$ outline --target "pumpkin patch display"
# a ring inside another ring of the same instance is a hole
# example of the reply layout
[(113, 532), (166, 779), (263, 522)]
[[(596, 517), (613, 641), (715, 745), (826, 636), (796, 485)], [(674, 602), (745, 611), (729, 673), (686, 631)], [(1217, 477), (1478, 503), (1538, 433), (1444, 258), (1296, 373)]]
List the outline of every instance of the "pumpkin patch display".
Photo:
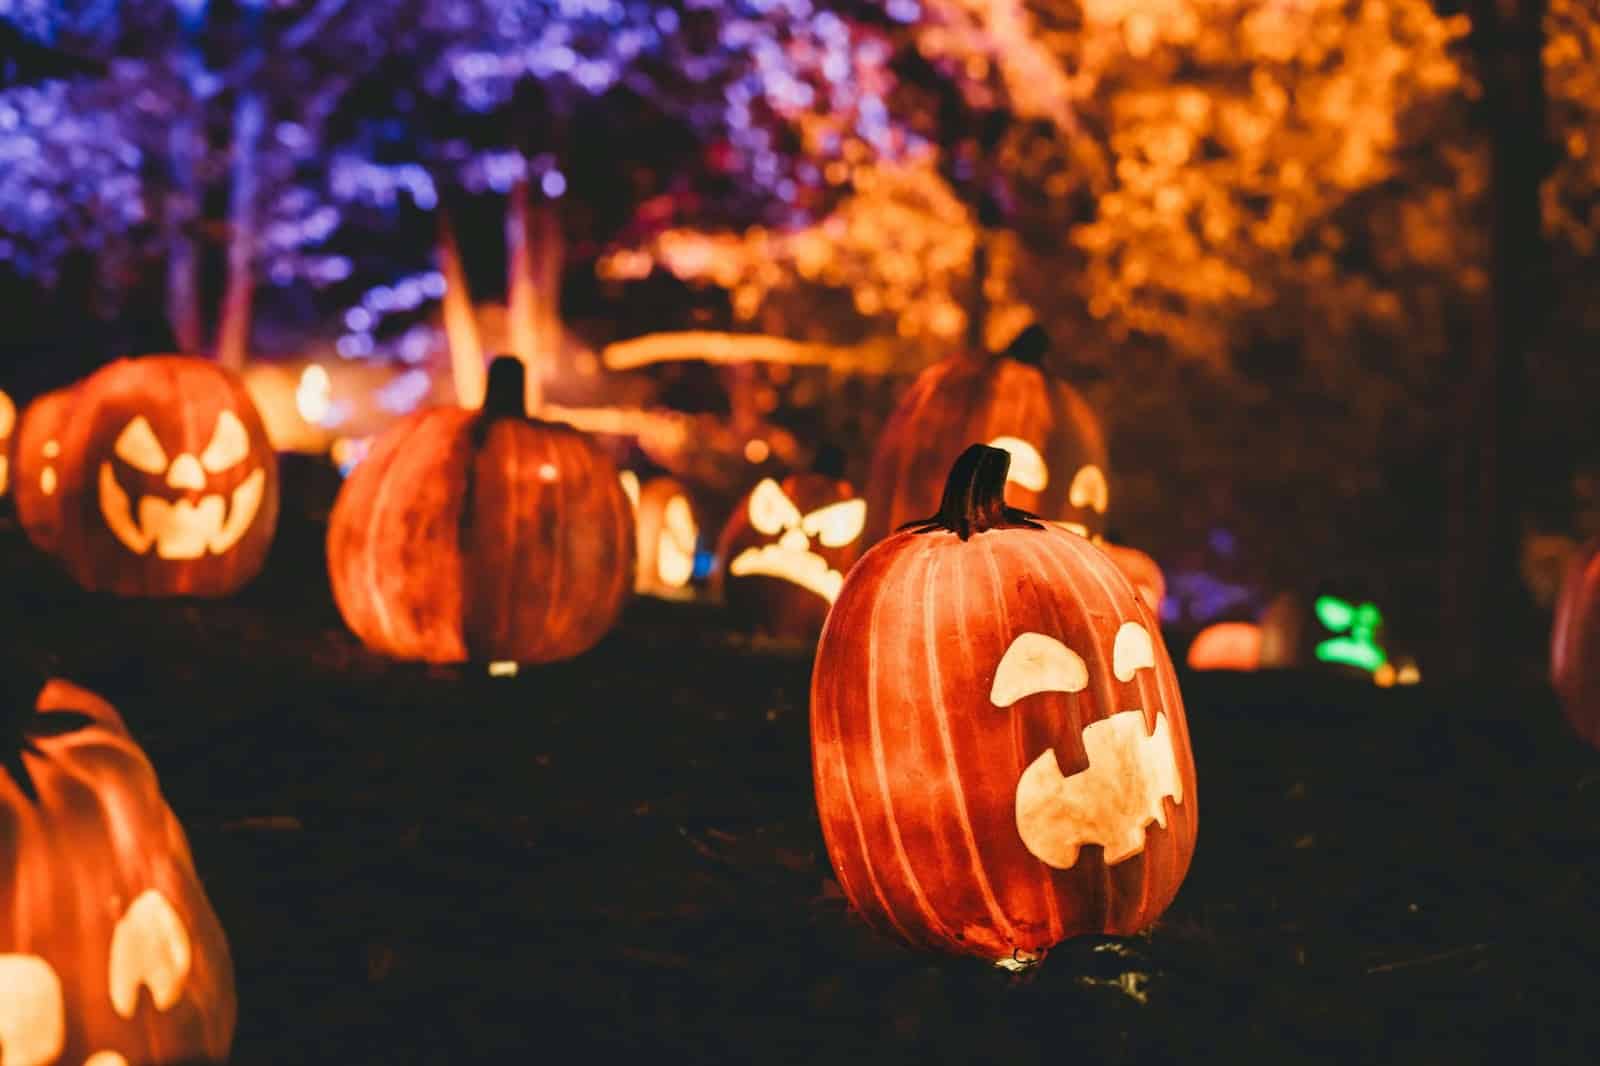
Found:
[(1551, 639), (1551, 679), (1562, 706), (1565, 718), (1575, 732), (1592, 746), (1600, 749), (1600, 539), (1594, 539), (1581, 546), (1569, 562), (1557, 597)]
[(624, 490), (635, 507), (637, 570), (635, 584), (636, 593), (671, 599), (686, 599), (694, 569), (699, 531), (688, 490), (681, 482), (669, 477), (655, 477), (641, 484), (634, 471), (622, 471), (620, 478)]
[(975, 444), (960, 456), (949, 476), (938, 513), (874, 546), (851, 569), (821, 635), (810, 688), (814, 792), (827, 849), (845, 897), (870, 923), (915, 945), (981, 957), (1012, 968), (1027, 965), (1063, 939), (1085, 933), (1130, 934), (1154, 922), (1176, 895), (1193, 856), (1198, 822), (1195, 774), (1183, 704), (1172, 662), (1133, 585), (1101, 550), (1085, 539), (1003, 503), (1010, 457), (1006, 451)]
[(925, 369), (906, 392), (886, 424), (873, 455), (866, 493), (869, 506), (867, 544), (874, 543), (907, 523), (937, 509), (944, 478), (966, 442), (977, 440), (1007, 451), (1012, 457), (1006, 501), (1050, 520), (1065, 522), (1086, 536), (1103, 534), (1109, 498), (1107, 449), (1100, 422), (1076, 389), (1045, 372), (1041, 363), (1049, 341), (1042, 328), (1030, 325), (1001, 354), (969, 353), (953, 355)]
[(237, 376), (207, 360), (169, 355), (116, 360), (69, 389), (43, 396), (28, 409), (16, 448), (18, 476), (30, 482), (18, 499), (19, 514), (34, 543), (55, 556), (82, 587), (123, 596), (224, 596), (235, 591), (258, 573), (270, 548), (278, 513), (278, 463), (257, 413)]
[(868, 506), (833, 469), (791, 475), (781, 482), (765, 477), (740, 501), (719, 538), (717, 555), (722, 565), (714, 589), (741, 626), (775, 638), (804, 641), (815, 640), (850, 567), (859, 555)]
[(618, 619), (633, 587), (636, 552), (632, 508), (613, 462), (587, 435), (570, 426), (533, 419), (524, 414), (524, 367), (515, 357), (499, 356), (490, 364), (486, 399), (480, 411), (444, 406), (413, 413), (384, 432), (343, 483), (330, 515), (326, 555), (335, 601), (346, 623), (367, 647), (395, 658), (439, 663), (483, 660), (534, 663), (571, 658), (596, 644)]
[(62, 680), (51, 680), (19, 706), (0, 707), (0, 895), (0, 1060), (7, 1066), (148, 1066), (226, 1062), (237, 1022), (234, 977), (227, 941), (195, 872), (183, 830), (161, 795), (156, 774), (112, 707), (94, 694)]

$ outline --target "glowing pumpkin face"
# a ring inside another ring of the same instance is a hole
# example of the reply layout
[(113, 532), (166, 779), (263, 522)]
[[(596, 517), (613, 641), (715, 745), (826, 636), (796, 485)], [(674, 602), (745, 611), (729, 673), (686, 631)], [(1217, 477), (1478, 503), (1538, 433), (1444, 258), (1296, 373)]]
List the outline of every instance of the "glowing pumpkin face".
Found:
[(1172, 664), (1134, 587), (1107, 556), (1086, 539), (1003, 505), (1007, 453), (979, 445), (965, 453), (952, 471), (939, 516), (908, 527), (868, 551), (848, 575), (819, 642), (811, 692), (814, 785), (826, 845), (845, 896), (870, 922), (915, 944), (984, 957), (1006, 966), (1026, 965), (1065, 937), (1089, 933), (1131, 934), (1156, 919), (1174, 897), (1192, 858), (1197, 826), (1195, 776), (1183, 706)]
[(0, 902), (0, 1061), (7, 1066), (115, 1066), (226, 1061), (237, 1012), (228, 945), (194, 872), (182, 830), (161, 797), (154, 773), (113, 709), (93, 694), (62, 681), (44, 685), (34, 707), (0, 709), (0, 868), (8, 878)]
[(844, 580), (844, 574), (858, 555), (867, 511), (866, 501), (855, 497), (850, 483), (819, 474), (797, 474), (781, 482), (764, 478), (739, 505), (720, 538), (718, 555), (725, 563), (720, 587), (725, 601), (758, 631), (790, 639), (814, 639)]
[(683, 599), (693, 575), (699, 532), (686, 487), (675, 479), (663, 477), (654, 478), (642, 485), (634, 471), (622, 471), (620, 478), (624, 490), (634, 505), (637, 537), (636, 592), (673, 599)]

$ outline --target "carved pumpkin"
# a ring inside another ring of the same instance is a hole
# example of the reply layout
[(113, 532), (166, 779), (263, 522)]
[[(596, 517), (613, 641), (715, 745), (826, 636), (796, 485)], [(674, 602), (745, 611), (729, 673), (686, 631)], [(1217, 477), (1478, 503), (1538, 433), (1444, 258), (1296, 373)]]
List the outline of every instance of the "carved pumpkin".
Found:
[(637, 568), (634, 592), (672, 599), (686, 599), (689, 594), (689, 584), (693, 575), (699, 530), (691, 504), (689, 491), (681, 482), (669, 477), (653, 478), (641, 486), (637, 474), (624, 470), (620, 476), (621, 485), (634, 505), (636, 534)]
[(1581, 546), (1569, 562), (1557, 597), (1551, 637), (1551, 678), (1567, 720), (1575, 732), (1591, 745), (1600, 748), (1600, 539), (1594, 539)]
[(850, 482), (825, 473), (811, 472), (793, 475), (781, 482), (766, 477), (740, 501), (719, 538), (717, 555), (723, 566), (715, 581), (716, 591), (740, 624), (757, 632), (787, 640), (814, 641), (851, 565), (860, 554), (867, 504), (857, 497)]
[(116, 360), (69, 389), (45, 395), (29, 407), (17, 444), (18, 476), (30, 482), (17, 506), (34, 543), (58, 558), (70, 575), (87, 589), (125, 596), (223, 596), (235, 591), (259, 571), (270, 547), (278, 513), (277, 460), (249, 397), (234, 374), (204, 359), (164, 355)]
[(1014, 968), (1032, 961), (1066, 937), (1091, 933), (1130, 934), (1154, 921), (1174, 898), (1191, 862), (1197, 827), (1195, 776), (1182, 700), (1171, 661), (1132, 584), (1093, 543), (1003, 504), (1009, 455), (975, 444), (954, 464), (938, 515), (897, 533), (868, 551), (849, 574), (822, 633), (813, 669), (811, 720), (815, 796), (828, 853), (847, 899), (869, 922), (914, 944), (980, 956)]
[(195, 872), (183, 830), (163, 799), (154, 770), (112, 707), (93, 693), (53, 679), (22, 705), (0, 708), (0, 878), (0, 1060), (7, 1066), (131, 1066), (226, 1061), (235, 1029), (236, 1004), (232, 964), (226, 940)]
[(9, 486), (11, 440), (16, 424), (16, 408), (9, 394), (0, 389), (0, 495), (4, 495)]
[(414, 413), (387, 429), (342, 485), (330, 516), (326, 554), (335, 601), (347, 625), (368, 647), (395, 658), (433, 662), (481, 660), (535, 663), (571, 658), (596, 644), (618, 619), (634, 583), (635, 550), (632, 509), (613, 462), (587, 435), (565, 424), (543, 422), (524, 415), (523, 364), (510, 356), (500, 356), (490, 365), (488, 393), (481, 411), (442, 406)]
[(904, 395), (885, 426), (873, 456), (866, 494), (869, 505), (867, 544), (871, 544), (910, 521), (936, 510), (944, 478), (966, 441), (980, 440), (1008, 451), (1013, 456), (1006, 500), (1045, 518), (1072, 524), (1086, 535), (1102, 534), (1108, 501), (1107, 450), (1099, 421), (1082, 397), (1067, 383), (1053, 378), (1039, 365), (1048, 342), (1042, 330), (1035, 325), (1024, 330), (1003, 354), (955, 354), (925, 369)]
[(1102, 541), (1097, 544), (1112, 560), (1134, 586), (1140, 597), (1150, 609), (1153, 618), (1159, 620), (1162, 602), (1166, 591), (1166, 581), (1160, 566), (1148, 554), (1131, 547)]

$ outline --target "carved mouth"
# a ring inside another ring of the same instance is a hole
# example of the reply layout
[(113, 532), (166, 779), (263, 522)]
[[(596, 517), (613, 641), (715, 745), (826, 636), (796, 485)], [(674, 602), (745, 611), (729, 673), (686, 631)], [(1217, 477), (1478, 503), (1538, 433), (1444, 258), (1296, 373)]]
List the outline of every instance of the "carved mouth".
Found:
[(1022, 774), (1016, 787), (1015, 809), (1018, 831), (1029, 852), (1052, 868), (1067, 869), (1075, 865), (1082, 845), (1101, 844), (1106, 865), (1118, 864), (1145, 850), (1146, 828), (1153, 821), (1165, 829), (1167, 821), (1163, 798), (1170, 795), (1177, 806), (1183, 803), (1183, 788), (1166, 714), (1157, 712), (1154, 731), (1146, 735), (1142, 709), (1121, 712), (1087, 726), (1082, 733), (1090, 764), (1086, 770), (1066, 777), (1061, 772), (1053, 749), (1046, 749)]
[(773, 577), (794, 583), (825, 599), (831, 606), (842, 588), (843, 576), (839, 571), (832, 569), (825, 559), (809, 551), (798, 551), (779, 544), (770, 544), (760, 547), (747, 548), (738, 555), (729, 566), (729, 572), (736, 576), (756, 575)]
[(223, 554), (235, 546), (254, 520), (264, 495), (265, 471), (258, 467), (234, 489), (229, 500), (216, 493), (175, 501), (147, 495), (139, 497), (137, 522), (127, 493), (116, 480), (110, 461), (103, 461), (99, 473), (99, 501), (103, 517), (115, 537), (132, 552), (145, 555), (153, 545), (158, 558), (173, 560), (193, 560), (207, 553)]

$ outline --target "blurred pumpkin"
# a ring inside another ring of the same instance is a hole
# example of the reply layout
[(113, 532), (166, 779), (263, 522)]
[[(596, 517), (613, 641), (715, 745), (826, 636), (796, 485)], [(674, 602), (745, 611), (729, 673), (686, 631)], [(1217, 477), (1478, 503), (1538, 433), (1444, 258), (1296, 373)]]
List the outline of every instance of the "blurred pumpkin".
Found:
[(10, 396), (4, 390), (0, 390), (0, 495), (4, 495), (9, 486), (11, 440), (16, 424), (16, 408)]
[(479, 411), (443, 406), (411, 414), (381, 434), (341, 487), (328, 523), (327, 560), (335, 601), (347, 625), (368, 647), (395, 658), (439, 663), (478, 660), (536, 663), (570, 658), (592, 647), (616, 623), (633, 587), (636, 549), (632, 510), (612, 460), (585, 434), (565, 424), (540, 421), (524, 414), (524, 368), (516, 358), (500, 355), (490, 365), (485, 403)]
[(1006, 501), (1048, 519), (1064, 522), (1091, 536), (1103, 533), (1108, 502), (1108, 457), (1100, 421), (1075, 389), (1046, 372), (1041, 365), (1049, 337), (1034, 324), (1023, 330), (1002, 354), (957, 353), (925, 369), (906, 392), (885, 425), (872, 458), (866, 494), (869, 506), (867, 544), (875, 543), (904, 524), (936, 510), (946, 474), (966, 442), (977, 440), (1008, 451), (1013, 456)]
[(845, 897), (872, 924), (916, 945), (983, 957), (1009, 967), (1027, 965), (1064, 938), (1090, 933), (1132, 934), (1156, 919), (1174, 898), (1192, 859), (1197, 825), (1195, 775), (1182, 700), (1171, 661), (1131, 582), (1088, 540), (1004, 504), (1009, 454), (976, 444), (963, 453), (950, 472), (938, 514), (877, 544), (851, 569), (822, 633), (813, 669), (811, 723), (815, 795), (827, 850)]
[(6, 1066), (223, 1063), (227, 1059), (237, 1020), (234, 975), (227, 941), (196, 874), (184, 832), (161, 795), (156, 773), (114, 709), (96, 695), (62, 680), (50, 680), (19, 701), (12, 696), (24, 689), (13, 676), (0, 717), (0, 898), (0, 1053)]
[(1158, 563), (1147, 554), (1129, 546), (1102, 541), (1097, 544), (1111, 559), (1134, 586), (1140, 597), (1150, 609), (1153, 618), (1159, 621), (1161, 614), (1161, 608), (1166, 592), (1166, 579)]
[(1221, 622), (1207, 626), (1197, 633), (1190, 645), (1187, 656), (1187, 666), (1195, 670), (1255, 671), (1262, 666), (1263, 629), (1261, 625), (1251, 622)]
[(1551, 679), (1567, 720), (1573, 730), (1590, 745), (1600, 748), (1600, 537), (1584, 543), (1570, 560), (1557, 597), (1551, 637)]
[(620, 476), (624, 490), (634, 504), (636, 531), (637, 570), (634, 592), (670, 599), (688, 598), (690, 581), (693, 575), (699, 531), (687, 486), (671, 477), (653, 478), (641, 485), (635, 472), (623, 471)]
[(235, 374), (207, 360), (171, 354), (115, 360), (75, 385), (40, 397), (26, 410), (15, 448), (18, 481), (27, 481), (16, 497), (20, 518), (34, 544), (56, 557), (83, 588), (126, 596), (227, 596), (261, 570), (276, 528), (279, 498), (277, 459), (246, 391)]

